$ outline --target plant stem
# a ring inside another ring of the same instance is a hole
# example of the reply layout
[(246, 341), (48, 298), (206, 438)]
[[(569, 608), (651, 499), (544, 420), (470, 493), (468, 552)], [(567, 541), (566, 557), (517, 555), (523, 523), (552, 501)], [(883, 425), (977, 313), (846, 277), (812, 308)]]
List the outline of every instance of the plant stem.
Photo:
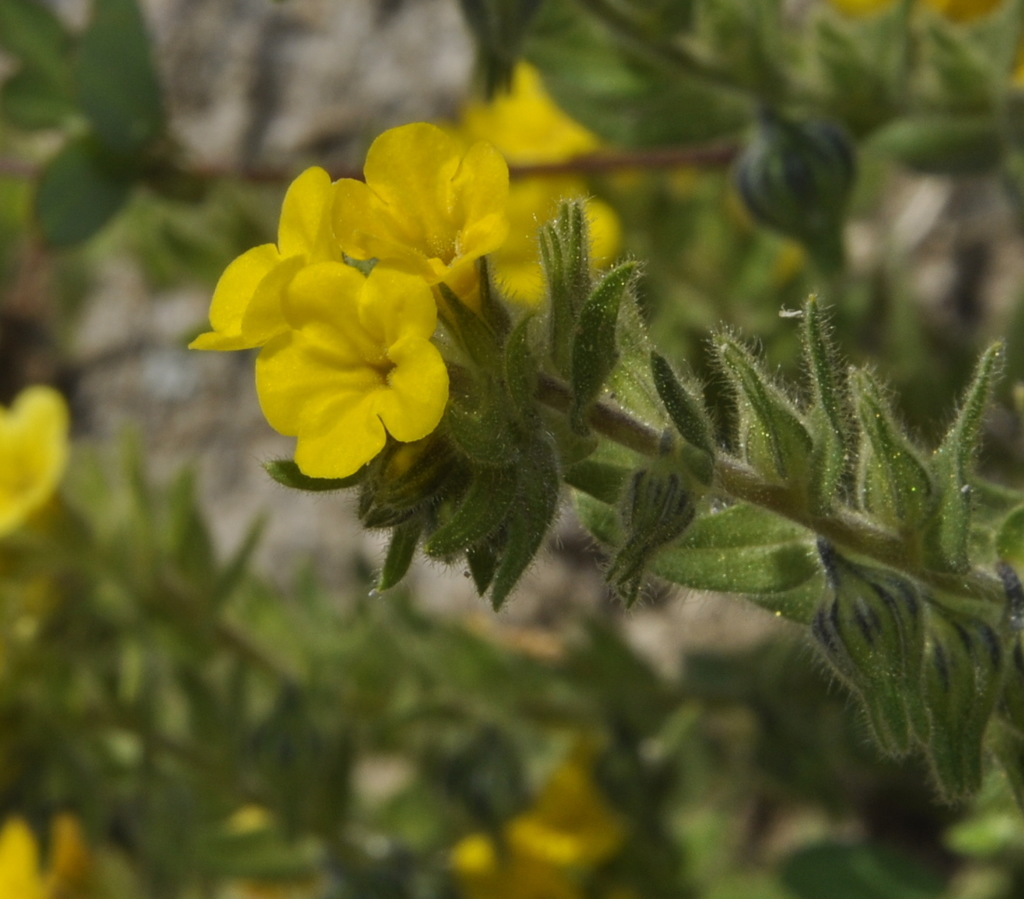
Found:
[[(1005, 600), (1002, 584), (995, 575), (978, 569), (960, 574), (939, 572), (908, 564), (908, 552), (899, 537), (882, 529), (853, 511), (839, 508), (826, 515), (813, 515), (790, 487), (765, 481), (759, 474), (738, 459), (720, 452), (716, 456), (714, 482), (718, 490), (732, 499), (759, 506), (799, 524), (849, 552), (871, 559), (887, 567), (902, 571), (942, 593), (989, 606), (995, 602), (1001, 607)], [(604, 402), (597, 402), (589, 413), (589, 422), (595, 431), (621, 445), (642, 455), (653, 457), (660, 455), (664, 444), (662, 431), (638, 420), (622, 409)], [(538, 382), (537, 397), (545, 406), (566, 414), (571, 405), (571, 391), (568, 385), (543, 373)]]

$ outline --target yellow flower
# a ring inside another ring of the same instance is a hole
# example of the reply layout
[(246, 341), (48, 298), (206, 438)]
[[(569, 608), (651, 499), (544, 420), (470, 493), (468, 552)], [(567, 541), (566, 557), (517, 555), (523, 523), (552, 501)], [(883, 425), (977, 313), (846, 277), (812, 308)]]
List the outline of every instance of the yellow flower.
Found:
[(895, 0), (830, 0), (830, 5), (845, 15), (857, 17), (870, 15), (892, 6)]
[[(947, 18), (955, 22), (967, 22), (987, 15), (997, 8), (1004, 0), (918, 0), (921, 4), (930, 7)], [(830, 4), (844, 14), (851, 16), (866, 16), (893, 6), (896, 0), (829, 0)]]
[(32, 386), (21, 392), (8, 410), (0, 406), (0, 536), (11, 533), (45, 505), (53, 495), (66, 467), (69, 451), (68, 435), (69, 417), (67, 406), (60, 393), (48, 386)]
[(592, 747), (581, 743), (551, 775), (531, 808), (509, 821), (505, 827), (503, 844), (500, 850), (491, 838), (483, 834), (471, 834), (453, 848), (452, 865), (466, 899), (574, 899), (583, 895), (581, 888), (573, 878), (611, 858), (621, 846), (625, 836), (621, 821), (597, 791), (591, 777)]
[(590, 773), (591, 749), (579, 746), (552, 774), (531, 809), (511, 820), (506, 828), (509, 843), (525, 853), (563, 867), (590, 867), (605, 861), (619, 849), (624, 839), (624, 831), (620, 820), (596, 789)]
[(25, 822), (19, 818), (9, 818), (0, 831), (0, 896), (22, 899), (48, 899), (40, 867), (39, 848), (33, 833)]
[(923, 2), (950, 20), (958, 22), (967, 22), (988, 15), (1001, 4), (1004, 0), (923, 0)]
[[(563, 112), (549, 96), (536, 69), (521, 62), (514, 71), (509, 91), (486, 103), (469, 103), (462, 112), (457, 132), (468, 140), (490, 140), (512, 164), (524, 165), (563, 162), (594, 151), (600, 146), (599, 138)], [(510, 237), (493, 255), (495, 273), (505, 290), (515, 299), (525, 304), (536, 305), (543, 295), (543, 275), (539, 260), (537, 228), (556, 214), (559, 201), (565, 198), (584, 195), (588, 192), (585, 179), (573, 175), (524, 178), (511, 183), (509, 198)], [(621, 228), (617, 215), (607, 203), (592, 198), (587, 205), (590, 228), (592, 263), (599, 268), (611, 261), (618, 252), (621, 241)]]
[(520, 851), (513, 845), (509, 845), (505, 854), (500, 853), (490, 838), (482, 834), (473, 834), (460, 841), (453, 849), (452, 864), (463, 896), (467, 899), (583, 899), (584, 893), (558, 866)]
[(27, 823), (19, 817), (8, 818), (0, 832), (0, 897), (15, 899), (66, 899), (85, 894), (92, 876), (92, 860), (85, 845), (78, 822), (72, 815), (62, 814), (53, 819), (51, 835), (52, 850), (48, 874), (43, 874), (38, 843)]
[(351, 179), (338, 181), (334, 209), (334, 230), (343, 251), (355, 260), (375, 259), (389, 267), (420, 277), (431, 286), (443, 282), (468, 303), (475, 302), (473, 295), (477, 283), (476, 260), (501, 246), (507, 235), (508, 168), (503, 156), (489, 143), (479, 141), (467, 149), (455, 138), (427, 123), (416, 123), (385, 131), (371, 144), (364, 167), (365, 183)]
[(212, 331), (202, 334), (190, 344), (190, 348), (205, 350), (235, 350), (260, 346), (285, 329), (286, 325), (280, 309), (281, 295), (290, 278), (305, 265), (325, 261), (341, 261), (341, 253), (331, 230), (330, 212), (335, 189), (328, 174), (321, 168), (313, 167), (302, 173), (289, 187), (282, 205), (277, 244), (264, 244), (249, 250), (231, 263), (218, 281), (211, 303), (210, 320)]
[(488, 103), (472, 102), (464, 107), (460, 117), (460, 131), (470, 139), (491, 141), (510, 162), (521, 165), (564, 161), (595, 151), (601, 143), (597, 137), (563, 112), (554, 102), (544, 88), (540, 73), (528, 63), (519, 63), (515, 68), (508, 92), (497, 96)]
[(402, 442), (416, 441), (432, 432), (440, 422), (448, 397), (448, 374), (443, 358), (430, 340), (436, 327), (437, 311), (431, 291), (421, 278), (377, 265), (368, 277), (344, 263), (323, 262), (303, 268), (288, 285), (282, 305), (289, 329), (264, 346), (256, 362), (257, 391), (266, 419), (279, 433), (298, 437), (294, 461), (306, 475), (330, 478), (350, 476), (383, 449), (388, 435)]

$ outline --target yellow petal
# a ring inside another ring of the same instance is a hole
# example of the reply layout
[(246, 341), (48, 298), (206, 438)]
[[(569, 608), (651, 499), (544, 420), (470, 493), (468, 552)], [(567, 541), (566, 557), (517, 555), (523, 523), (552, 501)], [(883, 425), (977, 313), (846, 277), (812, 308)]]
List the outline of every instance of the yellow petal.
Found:
[(399, 441), (409, 442), (421, 439), (434, 431), (440, 423), (447, 401), (449, 385), (447, 369), (438, 349), (427, 340), (411, 336), (402, 339), (390, 348), (388, 356), (395, 366), (388, 375), (388, 391), (380, 393), (377, 401), (378, 413), (389, 433)]
[(8, 411), (0, 408), (0, 537), (18, 527), (34, 512), (43, 506), (54, 493), (66, 467), (69, 453), (68, 433), (69, 415), (65, 400), (57, 390), (43, 386), (34, 386), (21, 391)]
[(0, 896), (14, 899), (44, 899), (45, 892), (40, 870), (38, 845), (32, 832), (26, 823), (20, 818), (9, 818), (0, 832)]
[(246, 340), (242, 333), (242, 320), (252, 298), (262, 280), (283, 260), (274, 244), (265, 244), (249, 250), (231, 262), (217, 283), (211, 303), (210, 314), (211, 331), (201, 335), (188, 346), (193, 349), (216, 350), (233, 350), (251, 347), (257, 345)]
[(422, 279), (377, 265), (367, 279), (360, 305), (359, 317), (364, 328), (389, 346), (403, 336), (413, 335), (427, 339), (434, 333), (437, 322), (437, 312), (432, 292)]
[(295, 456), (295, 460), (300, 470), (311, 477), (340, 478), (353, 474), (382, 450), (386, 441), (385, 427), (378, 416), (373, 394), (363, 394), (352, 406), (340, 401), (318, 421), (309, 421), (299, 433)]
[(831, 6), (847, 16), (857, 17), (870, 15), (892, 6), (897, 0), (829, 0)]
[(592, 151), (600, 145), (597, 137), (572, 119), (555, 104), (545, 89), (539, 71), (525, 63), (519, 63), (514, 70), (509, 92), (496, 97), (488, 103), (472, 103), (467, 105), (460, 118), (460, 132), (472, 140), (489, 140), (509, 160), (518, 164), (528, 164), (563, 161)]
[(51, 854), (49, 868), (48, 888), (51, 896), (61, 896), (81, 893), (89, 882), (93, 869), (93, 861), (85, 841), (80, 824), (72, 814), (63, 813), (53, 819), (51, 826)]
[(327, 172), (320, 167), (311, 167), (298, 176), (289, 187), (284, 198), (279, 226), (278, 247), (283, 258), (298, 255), (312, 259), (318, 255), (328, 254), (324, 258), (331, 258), (329, 249), (330, 233), (329, 228), (334, 186)]

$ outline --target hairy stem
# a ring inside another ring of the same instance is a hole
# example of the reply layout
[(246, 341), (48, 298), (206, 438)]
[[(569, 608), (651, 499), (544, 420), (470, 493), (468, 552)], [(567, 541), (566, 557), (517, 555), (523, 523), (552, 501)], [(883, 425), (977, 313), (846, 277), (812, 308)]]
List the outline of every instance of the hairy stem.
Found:
[[(826, 515), (811, 514), (798, 493), (787, 486), (768, 482), (743, 462), (720, 452), (715, 460), (715, 485), (720, 492), (733, 499), (756, 505), (798, 523), (847, 551), (876, 561), (888, 567), (901, 571), (947, 595), (973, 602), (998, 603), (1001, 608), (1005, 600), (1002, 584), (995, 575), (978, 569), (962, 574), (950, 574), (922, 568), (909, 562), (910, 555), (900, 538), (849, 510), (837, 509)], [(589, 422), (596, 432), (635, 452), (652, 457), (660, 454), (664, 436), (658, 429), (638, 420), (622, 409), (599, 401), (590, 411)], [(536, 395), (542, 403), (558, 412), (567, 413), (571, 403), (571, 391), (567, 384), (547, 375), (541, 375)]]

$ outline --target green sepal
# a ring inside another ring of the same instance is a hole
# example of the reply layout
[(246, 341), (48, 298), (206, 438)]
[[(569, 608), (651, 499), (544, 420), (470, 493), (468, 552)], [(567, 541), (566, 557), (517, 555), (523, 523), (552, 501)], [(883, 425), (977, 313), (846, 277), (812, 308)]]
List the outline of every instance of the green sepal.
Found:
[(925, 533), (925, 557), (928, 564), (937, 570), (961, 573), (970, 570), (969, 545), (971, 516), (970, 475), (980, 442), (983, 422), (994, 385), (1001, 371), (1003, 351), (1002, 344), (993, 344), (980, 358), (955, 421), (932, 458), (931, 468), (938, 493), (936, 508)]
[(619, 357), (616, 334), (619, 312), (623, 299), (630, 297), (638, 266), (635, 262), (628, 262), (617, 267), (606, 274), (590, 294), (579, 313), (574, 332), (571, 354), (571, 375), (572, 403), (569, 411), (571, 427), (580, 435), (589, 434), (587, 415), (593, 403), (599, 396)]
[(721, 368), (733, 388), (739, 419), (739, 446), (744, 459), (760, 474), (770, 481), (785, 484), (797, 478), (807, 478), (813, 443), (800, 414), (792, 402), (772, 383), (755, 358), (735, 340), (724, 336), (716, 347)]
[(566, 484), (589, 495), (609, 505), (615, 505), (622, 494), (631, 471), (624, 466), (592, 459), (584, 459), (572, 465), (566, 469), (563, 476)]
[(937, 612), (931, 616), (923, 669), (922, 693), (929, 710), (931, 726), (925, 747), (935, 779), (946, 799), (953, 800), (974, 794), (982, 784), (983, 739), (997, 699), (1002, 678), (1005, 653), (1000, 635), (984, 621), (960, 620)]
[(423, 529), (423, 519), (419, 516), (415, 516), (396, 526), (392, 530), (387, 552), (376, 586), (381, 591), (389, 589), (399, 583), (406, 575), (414, 557)]
[(1019, 809), (1024, 813), (1024, 734), (1005, 725), (996, 718), (990, 725), (989, 732), (988, 745), (1006, 776)]
[(892, 572), (857, 564), (842, 557), (825, 541), (819, 539), (818, 546), (828, 587), (825, 599), (814, 616), (811, 630), (824, 654), (840, 676), (861, 699), (878, 744), (887, 754), (899, 756), (909, 752), (916, 737), (924, 737), (928, 731), (927, 710), (917, 697), (924, 651), (927, 607), (923, 591), (917, 584)]
[(470, 547), (466, 553), (468, 567), (478, 595), (482, 597), (486, 592), (493, 580), (497, 568), (500, 552), (500, 546), (498, 542), (491, 540)]
[(504, 604), (522, 575), (534, 559), (555, 516), (559, 503), (561, 479), (557, 458), (553, 447), (543, 434), (539, 434), (521, 452), (517, 468), (518, 478), (517, 493), (506, 528), (499, 562), (490, 587), (490, 602), (496, 611)]
[(851, 409), (849, 389), (844, 370), (838, 362), (835, 347), (827, 332), (823, 314), (813, 294), (805, 304), (803, 312), (803, 345), (813, 401), (805, 417), (813, 442), (809, 487), (810, 510), (817, 514), (826, 513), (835, 505), (849, 470), (849, 453), (854, 443), (851, 425)]
[(863, 370), (853, 370), (851, 376), (854, 392), (854, 404), (860, 427), (860, 442), (858, 455), (857, 490), (859, 503), (864, 510), (889, 528), (908, 535), (919, 535), (921, 527), (934, 507), (936, 489), (928, 469), (915, 448), (895, 423), (890, 409), (881, 389), (869, 373)]
[(534, 319), (533, 315), (526, 315), (514, 326), (506, 339), (504, 351), (504, 381), (508, 397), (518, 417), (521, 421), (532, 415), (536, 406), (536, 389), (538, 370), (538, 362), (531, 348), (529, 330)]
[(269, 460), (263, 464), (264, 469), (272, 479), (286, 487), (311, 492), (325, 492), (348, 489), (359, 485), (364, 479), (366, 472), (366, 467), (361, 468), (355, 473), (345, 478), (334, 479), (316, 478), (303, 474), (296, 463), (289, 459)]
[(492, 369), (501, 356), (499, 341), (493, 328), (459, 298), (444, 282), (437, 285), (443, 301), (440, 307), (441, 319), (446, 328), (457, 342), (459, 347), (475, 366), (486, 371)]
[(507, 465), (515, 460), (516, 446), (511, 434), (512, 425), (508, 420), (503, 388), (487, 376), (476, 379), (454, 376), (450, 378), (449, 400), (443, 421), (444, 431), (464, 455), (480, 465)]
[(551, 358), (558, 373), (567, 378), (571, 375), (572, 354), (576, 325), (580, 310), (590, 294), (591, 280), (589, 257), (589, 239), (585, 208), (579, 200), (567, 200), (560, 203), (557, 217), (540, 228), (539, 237), (542, 264), (547, 285)]
[(1024, 505), (1019, 505), (1010, 511), (999, 524), (995, 539), (995, 546), (998, 557), (1005, 562), (1019, 568), (1024, 568)]
[(502, 302), (490, 276), (490, 270), (488, 260), (485, 255), (477, 261), (477, 266), (479, 282), (479, 293), (480, 315), (500, 341), (504, 339), (510, 330), (512, 323), (507, 306)]
[(435, 503), (465, 481), (467, 474), (464, 461), (460, 459), (448, 441), (435, 434), (414, 443), (389, 442), (383, 451), (368, 464), (358, 502), (358, 516), (365, 527), (369, 529), (394, 527), (407, 521), (421, 510)]
[(695, 389), (683, 384), (665, 358), (656, 352), (651, 352), (651, 367), (655, 388), (677, 432), (698, 453), (692, 454), (691, 466), (698, 479), (709, 486), (713, 479), (716, 448), (714, 438), (714, 431), (703, 401)]
[(436, 558), (449, 557), (489, 537), (505, 520), (517, 494), (517, 481), (514, 468), (480, 467), (473, 472), (473, 478), (468, 490), (459, 500), (454, 513), (431, 534), (425, 545), (425, 553)]
[(606, 574), (607, 581), (629, 608), (638, 598), (648, 563), (661, 549), (681, 536), (693, 520), (696, 511), (693, 499), (681, 476), (668, 459), (659, 460), (633, 473), (619, 503), (620, 520), (624, 540), (614, 554)]

